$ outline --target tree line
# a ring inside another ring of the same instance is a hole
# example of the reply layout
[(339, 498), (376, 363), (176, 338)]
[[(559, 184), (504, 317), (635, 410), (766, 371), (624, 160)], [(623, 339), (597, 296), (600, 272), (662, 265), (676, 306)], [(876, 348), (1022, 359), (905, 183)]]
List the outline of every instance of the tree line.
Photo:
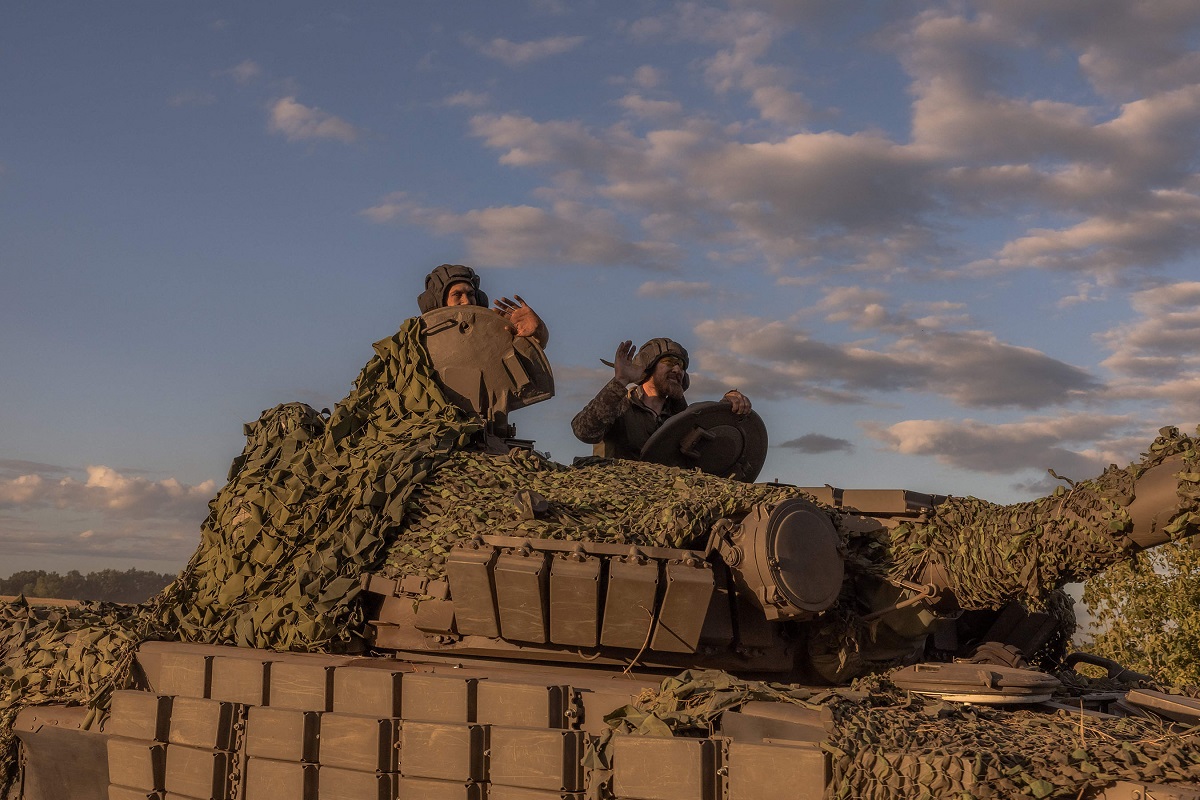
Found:
[(85, 575), (76, 570), (69, 571), (66, 575), (40, 570), (15, 571), (9, 578), (0, 578), (0, 595), (23, 595), (30, 597), (134, 603), (144, 602), (154, 595), (176, 577), (174, 573), (157, 573), (130, 568), (126, 571), (107, 569), (89, 573)]

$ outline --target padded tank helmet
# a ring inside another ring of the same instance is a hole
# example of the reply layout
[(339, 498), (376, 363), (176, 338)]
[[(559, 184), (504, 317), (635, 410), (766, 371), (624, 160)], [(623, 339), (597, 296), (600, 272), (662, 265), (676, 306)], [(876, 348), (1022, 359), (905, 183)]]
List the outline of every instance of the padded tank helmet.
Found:
[(689, 356), (686, 349), (678, 343), (668, 338), (655, 338), (646, 342), (637, 352), (633, 359), (634, 365), (642, 369), (642, 381), (646, 380), (652, 373), (657, 362), (662, 358), (668, 356), (674, 356), (682, 361), (684, 370), (683, 387), (686, 392), (690, 384), (690, 380), (687, 372), (689, 365)]
[(475, 305), (487, 307), (489, 303), (487, 295), (480, 288), (480, 279), (477, 273), (468, 266), (443, 263), (430, 272), (425, 278), (425, 290), (418, 296), (418, 304), (422, 314), (445, 306), (447, 293), (454, 283), (465, 282), (471, 285), (475, 294)]

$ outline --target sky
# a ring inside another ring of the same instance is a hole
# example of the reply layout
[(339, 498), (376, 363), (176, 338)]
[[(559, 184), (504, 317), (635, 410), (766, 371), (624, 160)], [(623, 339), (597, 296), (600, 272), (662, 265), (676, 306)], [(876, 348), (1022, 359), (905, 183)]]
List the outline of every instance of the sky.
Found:
[(414, 314), (425, 273), (442, 262), (474, 265), (492, 298), (520, 294), (548, 322), (557, 396), (513, 415), (519, 433), (563, 463), (591, 450), (570, 435), (569, 420), (612, 374), (602, 363), (623, 339), (676, 338), (692, 352), (692, 402), (740, 388), (766, 422), (771, 444), (761, 477), (806, 486), (899, 488), (1017, 503), (1053, 490), (1048, 468), (1076, 480), (1137, 458), (1164, 424), (1194, 431), (1200, 412), (1200, 4), (1192, 0), (990, 0), (846, 3), (842, 0), (403, 2), (63, 2), (7, 3), (0, 13), (0, 576), (22, 569), (179, 569), (197, 544), (200, 522), (244, 442), (240, 426), (281, 401), (331, 407), (346, 394), (373, 345)]

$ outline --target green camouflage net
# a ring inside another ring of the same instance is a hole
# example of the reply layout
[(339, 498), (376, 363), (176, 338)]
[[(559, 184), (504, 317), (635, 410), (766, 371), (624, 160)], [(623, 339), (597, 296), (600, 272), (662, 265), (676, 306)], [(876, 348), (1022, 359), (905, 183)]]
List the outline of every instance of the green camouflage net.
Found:
[(1179, 504), (1163, 529), (1171, 536), (1181, 536), (1200, 523), (1200, 462), (1195, 439), (1181, 434), (1176, 428), (1164, 428), (1142, 460), (1122, 470), (1112, 465), (1098, 478), (1058, 488), (1053, 495), (1030, 502), (1000, 507), (974, 498), (951, 498), (939, 505), (927, 523), (906, 522), (891, 532), (893, 576), (919, 576), (927, 564), (938, 564), (952, 577), (959, 606), (968, 609), (998, 608), (1017, 598), (1033, 609), (1041, 607), (1050, 593), (1065, 583), (1096, 575), (1117, 561), (1127, 558), (1135, 547), (1127, 535), (1133, 526), (1126, 507), (1133, 496), (1135, 480), (1147, 470), (1172, 457), (1179, 457)]
[[(612, 729), (627, 735), (707, 737), (719, 726), (719, 715), (751, 701), (784, 702), (815, 709), (824, 707), (833, 715), (828, 736), (818, 744), (830, 756), (831, 780), (826, 796), (838, 800), (910, 800), (918, 798), (1079, 798), (1120, 780), (1156, 783), (1193, 783), (1200, 780), (1200, 740), (1196, 731), (1174, 732), (1157, 722), (1140, 718), (1082, 718), (1068, 712), (1014, 710), (944, 701), (900, 690), (882, 675), (857, 681), (851, 688), (816, 691), (802, 687), (740, 680), (721, 671), (688, 671), (663, 681), (659, 691), (646, 693), (634, 703), (605, 716)], [(608, 735), (593, 744), (585, 758), (596, 772), (589, 786), (589, 797), (602, 800), (612, 797), (608, 780), (613, 766)]]
[[(455, 543), (478, 535), (504, 535), (679, 548), (704, 547), (713, 524), (722, 517), (741, 518), (757, 503), (770, 503), (801, 494), (797, 489), (765, 484), (748, 484), (670, 467), (639, 462), (601, 459), (577, 468), (569, 468), (525, 451), (516, 450), (502, 457), (472, 450), (455, 453), (413, 496), (413, 510), (387, 556), (387, 568), (393, 575), (424, 574), (435, 576), (443, 573), (445, 552)], [(534, 493), (546, 501), (545, 509), (533, 514), (523, 493)]]

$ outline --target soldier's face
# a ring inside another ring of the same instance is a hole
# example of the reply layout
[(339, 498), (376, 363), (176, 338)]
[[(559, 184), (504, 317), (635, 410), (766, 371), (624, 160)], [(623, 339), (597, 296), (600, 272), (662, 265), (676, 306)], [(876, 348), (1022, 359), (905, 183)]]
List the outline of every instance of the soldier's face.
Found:
[(475, 291), (469, 282), (456, 282), (448, 289), (446, 297), (446, 306), (475, 305)]
[(656, 363), (651, 379), (655, 390), (658, 395), (673, 398), (683, 398), (683, 380), (685, 373), (682, 361), (672, 356), (665, 356)]

